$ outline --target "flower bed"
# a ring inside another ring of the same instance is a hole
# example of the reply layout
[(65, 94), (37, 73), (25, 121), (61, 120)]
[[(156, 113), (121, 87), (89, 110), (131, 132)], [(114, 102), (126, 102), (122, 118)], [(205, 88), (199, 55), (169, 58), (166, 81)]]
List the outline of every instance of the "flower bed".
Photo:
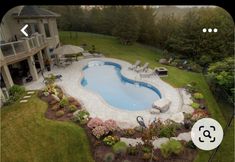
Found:
[[(190, 132), (191, 124), (188, 128), (183, 124), (178, 124), (170, 120), (163, 123), (159, 121), (151, 124), (146, 130), (139, 127), (132, 129), (120, 129), (117, 125), (115, 121), (111, 119), (104, 121), (98, 118), (90, 118), (90, 115), (75, 98), (66, 96), (60, 87), (51, 85), (46, 90), (39, 92), (39, 97), (48, 103), (48, 109), (45, 114), (47, 118), (64, 121), (65, 120), (74, 122), (84, 128), (89, 139), (93, 157), (96, 162), (121, 162), (126, 161), (145, 162), (150, 160), (155, 161), (174, 160), (174, 162), (189, 161), (193, 161), (197, 151), (191, 142), (177, 141), (170, 142), (168, 145), (166, 143), (162, 148), (152, 149), (154, 148), (152, 143), (153, 139), (164, 137), (168, 138), (173, 137), (177, 137), (181, 132)], [(198, 109), (191, 115), (184, 117), (192, 123), (204, 116), (207, 115), (204, 110)], [(124, 137), (131, 138), (139, 138), (145, 143), (134, 146), (129, 146), (119, 139)], [(181, 150), (176, 150), (178, 148)]]
[[(40, 91), (38, 94), (41, 99), (48, 103), (48, 108), (45, 114), (46, 117), (50, 119), (53, 119), (62, 121), (67, 120), (71, 120), (73, 116), (73, 113), (78, 110), (81, 109), (81, 104), (73, 98), (73, 100), (72, 101), (72, 97), (67, 98), (69, 97), (64, 96), (63, 92), (61, 88), (57, 86), (52, 87), (51, 85), (50, 87), (51, 89), (46, 91)], [(51, 90), (52, 88), (54, 90)], [(48, 92), (49, 91), (51, 92)]]

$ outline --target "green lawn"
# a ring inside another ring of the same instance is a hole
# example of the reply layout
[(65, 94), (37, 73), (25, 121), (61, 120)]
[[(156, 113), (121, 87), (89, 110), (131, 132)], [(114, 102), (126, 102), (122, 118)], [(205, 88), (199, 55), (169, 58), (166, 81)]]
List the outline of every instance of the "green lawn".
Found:
[[(130, 63), (134, 63), (138, 59), (143, 62), (150, 62), (150, 67), (161, 66), (156, 60), (162, 57), (162, 53), (159, 49), (144, 45), (136, 43), (130, 46), (125, 46), (121, 45), (117, 39), (113, 37), (96, 34), (79, 32), (65, 32), (60, 32), (60, 40), (65, 44), (83, 45), (85, 42), (88, 46), (95, 45), (96, 49), (101, 52), (107, 57), (111, 57), (129, 61)], [(169, 71), (169, 76), (163, 79), (170, 84), (175, 87), (181, 87), (190, 82), (193, 81), (197, 82), (198, 87), (204, 95), (208, 105), (210, 113), (211, 113), (212, 117), (219, 121), (223, 127), (227, 124), (221, 111), (222, 107), (220, 109), (207, 84), (202, 74), (184, 71), (174, 67), (169, 66), (165, 66)], [(224, 161), (228, 162), (232, 161), (233, 155), (233, 149), (234, 134), (232, 130), (225, 136), (224, 141), (220, 150), (217, 154), (216, 159), (218, 161)], [(198, 162), (202, 162), (207, 161), (208, 157), (211, 152), (201, 151), (197, 157), (195, 161)], [(231, 153), (230, 156), (222, 156), (228, 154)], [(72, 37), (70, 37), (70, 33), (71, 33)]]
[(45, 118), (44, 114), (47, 108), (47, 104), (35, 96), (30, 99), (28, 103), (19, 104), (18, 102), (10, 106), (3, 107), (1, 110), (1, 161), (4, 162), (93, 162), (92, 156), (90, 150), (88, 140), (85, 133), (83, 129), (71, 122), (65, 122), (53, 121)]

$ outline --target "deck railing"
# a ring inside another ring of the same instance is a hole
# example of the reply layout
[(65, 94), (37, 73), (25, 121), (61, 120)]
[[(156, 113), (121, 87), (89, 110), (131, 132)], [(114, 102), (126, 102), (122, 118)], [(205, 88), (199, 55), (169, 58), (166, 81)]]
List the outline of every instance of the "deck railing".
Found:
[(38, 34), (28, 38), (22, 38), (22, 39), (18, 41), (12, 42), (1, 44), (0, 45), (1, 50), (4, 57), (8, 57), (16, 55), (19, 55), (23, 53), (28, 52), (34, 49), (42, 47), (44, 44), (45, 46), (46, 41), (43, 35), (42, 34)]

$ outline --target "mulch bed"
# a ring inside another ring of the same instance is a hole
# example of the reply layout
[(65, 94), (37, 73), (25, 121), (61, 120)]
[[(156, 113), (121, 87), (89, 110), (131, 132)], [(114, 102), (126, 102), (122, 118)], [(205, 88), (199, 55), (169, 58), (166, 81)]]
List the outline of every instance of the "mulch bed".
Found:
[[(112, 147), (107, 145), (103, 143), (102, 139), (100, 140), (96, 139), (96, 138), (92, 133), (91, 129), (87, 127), (87, 124), (83, 125), (77, 124), (80, 126), (84, 129), (86, 133), (89, 140), (91, 151), (95, 162), (104, 162), (104, 158), (106, 154), (112, 152)], [(59, 108), (59, 110), (63, 110), (65, 113), (63, 116), (59, 117), (55, 116), (57, 109), (56, 111), (51, 109), (54, 106), (58, 106), (59, 103), (55, 101), (51, 95), (45, 96), (44, 96), (42, 92), (39, 92), (38, 95), (41, 99), (49, 104), (47, 111), (45, 113), (45, 117), (53, 120), (66, 121), (71, 121), (73, 113), (67, 111), (66, 108)], [(161, 153), (160, 149), (158, 149), (154, 150), (154, 154), (156, 158), (155, 161), (164, 162), (192, 162), (197, 154), (197, 150), (185, 147), (183, 152), (180, 155), (176, 156), (171, 156), (167, 159), (162, 156)], [(144, 160), (143, 158), (143, 154), (141, 146), (139, 146), (138, 149), (138, 154), (134, 155), (130, 155), (127, 153), (124, 155), (117, 155), (115, 156), (115, 160), (111, 162), (121, 162), (125, 160), (129, 160), (131, 162), (146, 162), (150, 160)], [(118, 130), (120, 131), (116, 131), (111, 135), (119, 136), (117, 137), (141, 138), (142, 133), (137, 131), (135, 131), (133, 135), (130, 135), (126, 134), (124, 130)], [(78, 109), (80, 108), (79, 106), (79, 102), (77, 102), (74, 98), (70, 97), (69, 98), (69, 103), (72, 104), (77, 105)], [(190, 131), (186, 129), (183, 126), (175, 132), (177, 137), (179, 133), (186, 132)]]

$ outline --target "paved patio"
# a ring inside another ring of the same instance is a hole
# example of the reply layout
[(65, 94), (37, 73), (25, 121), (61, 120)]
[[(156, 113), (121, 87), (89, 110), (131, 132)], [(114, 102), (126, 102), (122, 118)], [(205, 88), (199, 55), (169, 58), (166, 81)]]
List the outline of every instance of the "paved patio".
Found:
[[(143, 116), (145, 123), (148, 124), (155, 117), (163, 121), (167, 119), (171, 119), (177, 122), (183, 122), (183, 116), (182, 109), (183, 101), (180, 94), (178, 89), (174, 88), (170, 85), (162, 80), (157, 76), (153, 76), (149, 78), (141, 78), (138, 73), (127, 69), (131, 64), (121, 60), (109, 58), (90, 58), (81, 60), (70, 65), (65, 68), (61, 68), (55, 67), (49, 72), (45, 72), (45, 75), (52, 73), (55, 74), (62, 74), (62, 81), (57, 81), (56, 84), (62, 88), (65, 92), (67, 94), (74, 97), (81, 102), (90, 113), (92, 117), (98, 117), (104, 120), (111, 119), (115, 119), (120, 127), (125, 128), (134, 127), (138, 125), (136, 121), (136, 116)], [(139, 111), (131, 111), (123, 110), (113, 107), (106, 102), (101, 96), (82, 87), (80, 83), (83, 77), (82, 68), (90, 61), (95, 61), (93, 60), (108, 61), (115, 62), (121, 65), (122, 69), (120, 73), (130, 79), (141, 81), (148, 83), (154, 86), (159, 89), (163, 97), (170, 99), (172, 103), (171, 104), (169, 109), (166, 113), (154, 114), (150, 114), (149, 110)], [(40, 75), (39, 80), (29, 83), (25, 85), (27, 89), (33, 90), (40, 89), (44, 87), (43, 79)]]

